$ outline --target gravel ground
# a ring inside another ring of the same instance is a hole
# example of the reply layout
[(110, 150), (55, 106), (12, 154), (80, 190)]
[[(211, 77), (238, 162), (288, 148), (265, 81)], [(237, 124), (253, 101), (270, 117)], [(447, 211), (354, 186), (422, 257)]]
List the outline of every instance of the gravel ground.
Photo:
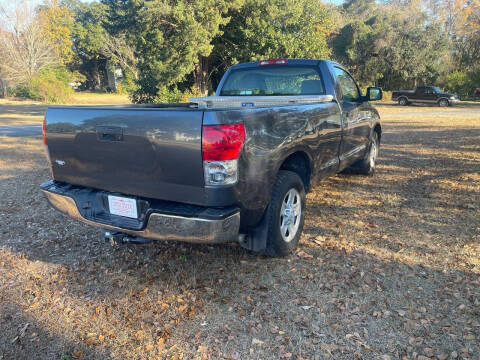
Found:
[[(98, 230), (73, 221), (50, 208), (39, 192), (38, 185), (50, 177), (40, 137), (0, 138), (0, 359), (411, 359), (480, 359), (480, 107), (433, 108), (421, 107), (403, 108), (381, 104), (378, 108), (384, 120), (384, 132), (376, 177), (338, 175), (322, 182), (307, 197), (307, 218), (298, 253), (287, 258), (269, 259), (246, 252), (234, 244), (215, 247), (158, 242), (146, 245), (113, 247), (103, 241)], [(15, 108), (9, 108), (9, 119), (15, 119)]]

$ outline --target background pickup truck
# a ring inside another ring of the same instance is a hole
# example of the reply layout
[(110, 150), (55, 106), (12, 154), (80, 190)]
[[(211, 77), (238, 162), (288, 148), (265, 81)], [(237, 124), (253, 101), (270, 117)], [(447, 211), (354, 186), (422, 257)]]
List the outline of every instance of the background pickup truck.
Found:
[(363, 97), (351, 75), (339, 64), (324, 60), (275, 59), (236, 65), (227, 70), (214, 97), (193, 98), (186, 104), (135, 105), (118, 107), (48, 107), (44, 123), (43, 137), (51, 163), (53, 179), (40, 186), (53, 207), (78, 220), (108, 230), (110, 236), (128, 241), (145, 239), (174, 240), (202, 243), (219, 243), (237, 241), (245, 248), (272, 256), (285, 256), (296, 248), (303, 228), (305, 209), (305, 193), (321, 179), (345, 169), (368, 175), (373, 174), (381, 137), (381, 129), (378, 112), (367, 102), (383, 97), (380, 88), (369, 88)]
[(446, 93), (437, 87), (433, 86), (420, 86), (413, 90), (400, 90), (392, 92), (392, 101), (398, 101), (399, 105), (405, 106), (415, 102), (422, 103), (437, 104), (440, 106), (444, 107), (455, 104), (459, 102), (458, 96), (454, 94)]

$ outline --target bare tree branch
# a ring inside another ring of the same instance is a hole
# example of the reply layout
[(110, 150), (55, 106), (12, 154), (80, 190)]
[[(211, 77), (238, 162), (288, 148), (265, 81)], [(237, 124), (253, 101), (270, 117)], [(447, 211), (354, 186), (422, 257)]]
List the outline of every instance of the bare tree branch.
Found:
[(0, 18), (4, 19), (0, 25), (0, 78), (7, 80), (14, 85), (23, 85), (28, 83), (42, 70), (51, 66), (58, 64), (58, 58), (53, 47), (43, 33), (40, 23), (37, 21), (35, 12), (32, 6), (25, 1), (15, 1), (11, 9), (0, 5)]

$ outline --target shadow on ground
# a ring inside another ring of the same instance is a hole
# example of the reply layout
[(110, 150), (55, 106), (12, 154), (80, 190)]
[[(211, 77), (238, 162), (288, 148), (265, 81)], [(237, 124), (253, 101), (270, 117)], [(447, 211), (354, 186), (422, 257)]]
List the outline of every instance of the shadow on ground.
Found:
[[(47, 359), (82, 351), (88, 359), (133, 359), (150, 356), (195, 358), (205, 353), (211, 358), (312, 358), (371, 359), (387, 354), (396, 358), (421, 354), (429, 357), (456, 354), (472, 360), (480, 351), (479, 209), (480, 191), (480, 130), (476, 128), (450, 128), (404, 123), (386, 124), (377, 176), (373, 178), (339, 175), (324, 181), (308, 195), (308, 214), (299, 254), (283, 259), (269, 259), (246, 252), (236, 245), (207, 246), (160, 242), (139, 246), (111, 247), (102, 241), (99, 231), (64, 217), (49, 207), (38, 191), (38, 185), (50, 176), (41, 152), (30, 155), (31, 169), (0, 170), (0, 175), (8, 175), (2, 182), (0, 269), (2, 273), (2, 332), (9, 335), (0, 344), (0, 355), (28, 358), (37, 348), (29, 329), (22, 341), (11, 342), (23, 324), (30, 323), (44, 347), (38, 352), (38, 358)], [(24, 155), (19, 147), (3, 153), (2, 161), (19, 162)]]

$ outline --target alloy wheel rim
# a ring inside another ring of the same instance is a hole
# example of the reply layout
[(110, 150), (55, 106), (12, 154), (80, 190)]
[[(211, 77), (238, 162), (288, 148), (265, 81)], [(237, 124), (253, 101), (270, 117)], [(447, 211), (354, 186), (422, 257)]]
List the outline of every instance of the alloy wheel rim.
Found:
[(377, 154), (377, 148), (376, 143), (374, 140), (371, 145), (370, 154), (369, 159), (370, 157), (370, 166), (371, 168), (375, 167), (376, 160)]
[(287, 242), (291, 242), (296, 235), (300, 224), (301, 215), (302, 211), (302, 207), (300, 194), (295, 188), (291, 188), (286, 194), (282, 202), (282, 205), (280, 213), (280, 231), (283, 239)]

